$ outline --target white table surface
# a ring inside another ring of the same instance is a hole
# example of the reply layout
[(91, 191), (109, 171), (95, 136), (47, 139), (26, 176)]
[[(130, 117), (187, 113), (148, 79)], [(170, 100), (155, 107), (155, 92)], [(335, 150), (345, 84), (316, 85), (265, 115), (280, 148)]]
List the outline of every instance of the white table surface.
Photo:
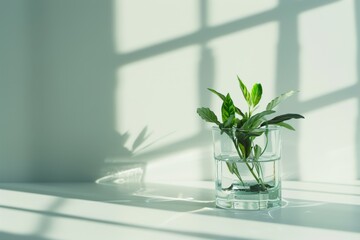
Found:
[(0, 183), (0, 239), (8, 240), (19, 239), (138, 239), (274, 239), (337, 239), (346, 240), (355, 239), (360, 240), (360, 184), (329, 184), (302, 182), (289, 182), (283, 182), (283, 193), (284, 203), (282, 207), (260, 211), (231, 211), (216, 208), (214, 202), (214, 184), (210, 182), (178, 182), (169, 184), (161, 183), (106, 184), (84, 183)]

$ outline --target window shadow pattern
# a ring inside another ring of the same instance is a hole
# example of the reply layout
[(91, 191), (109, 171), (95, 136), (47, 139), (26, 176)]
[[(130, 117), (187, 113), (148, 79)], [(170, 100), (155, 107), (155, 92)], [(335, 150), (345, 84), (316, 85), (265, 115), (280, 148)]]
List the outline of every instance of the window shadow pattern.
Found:
[[(197, 44), (201, 46), (198, 84), (200, 105), (208, 105), (211, 101), (200, 92), (207, 87), (211, 87), (214, 83), (214, 73), (207, 70), (213, 69), (216, 63), (211, 49), (207, 46), (207, 42), (213, 39), (260, 25), (272, 21), (278, 21), (280, 26), (276, 78), (276, 89), (278, 94), (289, 89), (298, 89), (299, 83), (299, 48), (297, 24), (298, 13), (337, 1), (331, 0), (307, 1), (289, 1), (281, 0), (277, 8), (215, 27), (206, 26), (207, 0), (201, 0), (201, 15), (200, 19), (202, 28), (197, 32), (125, 54), (114, 55), (111, 42), (107, 39), (92, 38), (96, 35), (108, 37), (112, 35), (111, 30), (112, 23), (111, 13), (112, 5), (105, 1), (94, 5), (94, 13), (90, 11), (83, 26), (87, 24), (97, 26), (105, 31), (99, 34), (86, 29), (85, 34), (82, 38), (68, 39), (60, 36), (60, 40), (67, 40), (69, 45), (73, 41), (78, 43), (74, 48), (64, 45), (65, 49), (75, 50), (84, 39), (89, 39), (84, 48), (76, 49), (84, 52), (96, 49), (101, 57), (99, 61), (89, 61), (85, 66), (79, 63), (94, 57), (86, 54), (80, 54), (77, 60), (80, 71), (74, 70), (77, 74), (69, 79), (81, 79), (77, 82), (68, 82), (59, 87), (63, 87), (67, 84), (77, 90), (69, 93), (68, 88), (60, 91), (51, 88), (50, 84), (46, 82), (35, 82), (34, 88), (42, 86), (42, 95), (36, 96), (36, 101), (41, 114), (55, 117), (48, 119), (51, 123), (47, 126), (37, 125), (34, 129), (45, 134), (42, 139), (38, 139), (42, 144), (35, 146), (38, 150), (57, 151), (54, 147), (47, 148), (44, 138), (55, 142), (50, 146), (59, 147), (60, 143), (68, 149), (67, 137), (63, 137), (64, 143), (56, 142), (56, 132), (45, 133), (47, 129), (57, 125), (59, 116), (69, 116), (73, 111), (76, 118), (75, 123), (73, 118), (68, 120), (72, 122), (65, 131), (65, 135), (75, 131), (71, 136), (78, 136), (75, 142), (82, 143), (84, 133), (89, 132), (84, 137), (93, 139), (93, 145), (76, 146), (78, 150), (60, 155), (51, 161), (50, 165), (60, 162), (70, 156), (73, 161), (73, 156), (79, 156), (79, 164), (74, 169), (74, 174), (78, 171), (83, 172), (83, 166), (87, 166), (86, 170), (90, 169), (89, 173), (83, 180), (93, 179), (98, 176), (92, 170), (99, 168), (99, 160), (110, 153), (119, 156), (131, 157), (131, 153), (124, 149), (119, 150), (119, 146), (123, 146), (126, 136), (115, 134), (113, 130), (114, 122), (114, 87), (122, 82), (115, 83), (114, 69), (141, 60), (178, 49), (190, 45)], [(360, 75), (360, 3), (355, 0), (355, 6), (357, 46), (357, 74), (358, 80), (355, 85), (339, 91), (304, 102), (294, 99), (292, 103), (303, 112), (309, 111), (351, 98), (356, 98), (358, 102), (356, 137), (356, 145), (360, 145), (360, 105), (359, 101)], [(146, 161), (160, 155), (176, 152), (195, 145), (200, 146), (206, 146), (205, 137), (199, 135), (139, 156), (137, 160)], [(34, 54), (40, 64), (49, 67), (48, 71), (35, 66), (35, 76), (40, 76), (44, 79), (53, 79), (51, 73), (54, 69), (45, 62), (49, 59), (43, 59), (41, 53)], [(43, 172), (47, 172), (49, 156), (55, 156), (47, 152), (35, 157), (34, 172), (39, 172), (38, 166), (44, 167)], [(179, 234), (209, 239), (232, 239), (218, 236), (200, 233), (194, 233), (172, 232)], [(67, 108), (63, 109), (60, 115), (49, 110), (61, 105), (58, 101), (65, 96), (70, 102)], [(95, 69), (98, 65), (103, 66), (107, 64), (108, 68), (102, 68), (100, 72), (94, 70), (84, 76), (79, 72), (88, 69)], [(49, 175), (35, 176), (33, 178), (57, 180), (57, 175), (50, 171)], [(360, 180), (360, 146), (356, 151), (357, 159), (357, 173)], [(340, 227), (329, 220), (318, 227), (335, 228)], [(44, 52), (52, 47), (47, 45), (43, 41), (57, 42), (53, 39), (38, 40), (39, 45), (44, 44)], [(81, 114), (76, 113), (77, 109), (82, 109), (86, 105), (102, 111), (94, 113), (89, 107)], [(19, 239), (21, 237), (5, 233), (0, 233), (0, 237), (8, 239)], [(98, 17), (88, 23), (98, 11), (103, 11), (104, 16), (100, 22)], [(54, 203), (45, 215), (54, 215), (53, 211), (61, 203)], [(208, 210), (201, 214), (222, 215), (219, 211)], [(36, 231), (40, 234), (46, 231), (47, 223), (42, 223), (42, 227)], [(54, 64), (66, 64), (66, 59), (60, 60), (53, 58)], [(83, 3), (73, 9), (74, 13), (82, 11)], [(39, 20), (41, 31), (46, 31), (47, 25)], [(99, 140), (104, 143), (99, 154), (98, 144)], [(65, 167), (73, 168), (73, 163), (65, 162)], [(292, 178), (297, 179), (300, 173), (294, 172)], [(352, 230), (345, 226), (340, 226), (341, 230)], [(340, 209), (340, 205), (333, 204), (333, 209)], [(39, 17), (43, 16), (42, 9), (38, 9)], [(85, 157), (80, 154), (85, 151), (90, 153)], [(76, 178), (76, 174), (69, 177), (69, 181)], [(325, 207), (318, 214), (326, 214)], [(87, 122), (92, 119), (87, 125), (83, 126), (82, 122)], [(300, 224), (296, 222), (289, 222), (284, 224)], [(299, 164), (297, 155), (294, 164)], [(233, 218), (242, 217), (234, 213)], [(141, 226), (128, 226), (141, 229)], [(30, 236), (24, 239), (36, 239)], [(74, 99), (78, 104), (72, 105)], [(269, 217), (267, 221), (275, 221)], [(92, 88), (86, 88), (89, 83)], [(65, 69), (72, 69), (65, 65)], [(304, 219), (308, 219), (303, 212)], [(78, 94), (83, 96), (77, 99)], [(333, 217), (337, 218), (336, 211)], [(120, 224), (109, 222), (108, 224)], [(55, 93), (55, 97), (50, 95)]]
[[(76, 199), (105, 202), (111, 204), (148, 209), (170, 211), (179, 216), (183, 214), (209, 216), (213, 217), (256, 221), (260, 223), (273, 223), (283, 225), (295, 226), (351, 232), (360, 234), (357, 217), (360, 210), (360, 206), (338, 202), (329, 202), (295, 199), (297, 198), (286, 198), (283, 207), (260, 211), (233, 211), (229, 210), (225, 211), (214, 207), (214, 198), (212, 189), (152, 183), (147, 185), (146, 188), (134, 192), (130, 191), (126, 192), (120, 186), (104, 186), (93, 184), (80, 184), (34, 185), (1, 186), (2, 189), (8, 189), (13, 191), (17, 191), (47, 195), (58, 196), (59, 200), (55, 199), (49, 208), (44, 207), (44, 210), (34, 210), (23, 207), (1, 205), (0, 208), (3, 208), (40, 214), (46, 220), (51, 222), (47, 223), (40, 221), (34, 235), (43, 235), (46, 231), (48, 227), (52, 225), (51, 221), (51, 217), (70, 218), (87, 221), (147, 230), (162, 231), (187, 236), (193, 236), (201, 238), (215, 239), (219, 239), (220, 235), (207, 234), (194, 232), (186, 232), (161, 229), (151, 229), (146, 226), (129, 224), (125, 222), (99, 221), (99, 220), (76, 215), (61, 214), (61, 205), (72, 199)], [(322, 194), (321, 190), (318, 194)]]
[[(279, 30), (276, 66), (276, 80), (275, 84), (276, 94), (278, 95), (291, 89), (299, 89), (300, 85), (300, 78), (299, 74), (300, 68), (299, 20), (298, 19), (301, 13), (337, 2), (338, 0), (303, 1), (291, 0), (280, 0), (278, 6), (267, 11), (216, 26), (207, 26), (207, 0), (201, 0), (200, 22), (201, 28), (199, 31), (171, 40), (146, 47), (127, 53), (119, 54), (119, 65), (120, 67), (161, 54), (179, 49), (183, 47), (196, 44), (201, 46), (201, 60), (199, 66), (199, 76), (198, 80), (199, 96), (199, 106), (205, 106), (210, 104), (211, 100), (208, 96), (203, 94), (203, 89), (213, 86), (215, 79), (214, 80), (216, 62), (211, 49), (207, 45), (208, 42), (214, 39), (268, 23), (274, 21), (279, 24)], [(350, 98), (355, 98), (359, 101), (359, 79), (356, 84), (347, 88), (306, 101), (300, 101), (298, 97), (291, 98), (288, 104), (280, 107), (280, 111), (289, 112), (293, 109), (299, 109), (299, 112), (306, 115), (306, 112), (316, 110)], [(155, 158), (162, 155), (180, 151), (194, 145), (201, 146), (210, 145), (203, 132), (199, 134), (180, 141), (176, 143), (139, 155), (138, 159), (144, 161)], [(299, 179), (300, 175), (299, 149), (299, 133), (296, 136), (292, 135), (289, 140), (290, 144), (284, 147), (283, 150), (291, 152), (292, 160), (283, 163), (288, 175), (286, 179), (293, 180)], [(360, 177), (359, 148), (357, 148), (357, 173)], [(356, 126), (356, 144), (359, 144), (360, 132), (358, 123)], [(358, 20), (359, 18), (359, 4), (356, 2), (356, 14)], [(357, 27), (356, 32), (359, 37), (359, 21), (357, 21)], [(298, 128), (299, 124), (295, 122), (293, 127)], [(210, 69), (212, 77), (205, 69)], [(360, 110), (360, 104), (358, 104), (358, 117)], [(357, 42), (358, 46), (360, 41), (358, 36)], [(358, 66), (360, 61), (358, 56), (357, 62)], [(358, 80), (360, 75), (358, 72)]]
[[(213, 51), (208, 45), (211, 40), (265, 24), (269, 22), (277, 22), (279, 26), (278, 46), (276, 64), (276, 93), (281, 93), (289, 89), (299, 89), (299, 59), (300, 49), (298, 37), (298, 16), (303, 12), (337, 2), (337, 0), (320, 0), (316, 1), (304, 0), (280, 0), (277, 6), (269, 10), (229, 22), (214, 26), (208, 25), (208, 0), (199, 0), (200, 10), (199, 15), (200, 29), (195, 32), (126, 53), (115, 54), (112, 40), (114, 24), (113, 1), (67, 1), (59, 3), (40, 0), (28, 5), (33, 14), (33, 50), (32, 55), (34, 59), (33, 74), (34, 82), (32, 86), (35, 93), (33, 97), (37, 114), (32, 121), (34, 156), (28, 165), (33, 167), (31, 180), (36, 181), (48, 180), (53, 181), (62, 180), (71, 181), (76, 180), (85, 181), (98, 179), (102, 175), (97, 171), (106, 165), (103, 160), (109, 156), (143, 162), (154, 161), (158, 156), (175, 153), (194, 146), (200, 147), (209, 145), (209, 137), (202, 131), (193, 136), (137, 156), (134, 160), (131, 151), (124, 146), (128, 137), (127, 133), (120, 134), (115, 131), (115, 124), (121, 124), (121, 119), (116, 119), (114, 111), (116, 102), (114, 89), (121, 88), (122, 80), (115, 77), (115, 70), (136, 62), (191, 45), (200, 45), (198, 69), (198, 105), (210, 105), (211, 101), (210, 96), (203, 93), (205, 87), (213, 87), (215, 80), (216, 58)], [(355, 85), (317, 98), (302, 102), (295, 97), (287, 106), (294, 107), (304, 113), (327, 106), (351, 98), (356, 98), (359, 103), (359, 91), (360, 72), (357, 76), (358, 80)], [(289, 150), (294, 156), (291, 169), (295, 169), (289, 179), (299, 179), (298, 136), (292, 136), (293, 148)], [(357, 69), (360, 70), (360, 50), (359, 3), (355, 1), (357, 57)], [(359, 115), (360, 103), (357, 106), (356, 145), (360, 144)], [(360, 178), (360, 146), (356, 151), (357, 161), (357, 174)], [(281, 110), (287, 110), (285, 105)], [(80, 18), (78, 12), (83, 13)], [(89, 6), (84, 10), (84, 5)]]

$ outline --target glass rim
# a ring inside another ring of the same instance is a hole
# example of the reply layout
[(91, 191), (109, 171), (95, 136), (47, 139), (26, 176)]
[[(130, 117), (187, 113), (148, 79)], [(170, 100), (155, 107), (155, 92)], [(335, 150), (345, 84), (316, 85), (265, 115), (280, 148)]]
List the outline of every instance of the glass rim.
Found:
[[(267, 125), (269, 126), (265, 126), (258, 128), (255, 129), (264, 129), (265, 131), (266, 127), (269, 131), (274, 131), (282, 129), (281, 128), (281, 126), (273, 125)], [(222, 128), (222, 130), (237, 130), (245, 132), (249, 131), (250, 130), (246, 130), (235, 127), (230, 127), (232, 128)], [(221, 131), (219, 127), (220, 126), (212, 126), (212, 130), (214, 130)]]

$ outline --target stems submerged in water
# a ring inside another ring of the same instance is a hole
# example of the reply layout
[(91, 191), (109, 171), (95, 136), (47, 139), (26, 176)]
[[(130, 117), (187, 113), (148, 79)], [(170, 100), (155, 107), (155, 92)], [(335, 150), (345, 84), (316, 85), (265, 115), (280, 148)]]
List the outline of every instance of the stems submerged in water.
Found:
[[(250, 172), (257, 182), (261, 186), (261, 190), (264, 191), (266, 190), (266, 187), (264, 183), (259, 174), (259, 176), (255, 176), (257, 175), (255, 174), (252, 167), (250, 166), (248, 161), (247, 158), (242, 158), (242, 155), (239, 149), (239, 147), (236, 142), (233, 138), (231, 138), (234, 144), (234, 146), (238, 154), (240, 159), (244, 162), (250, 171)], [(243, 181), (240, 176), (239, 174), (236, 174), (239, 179), (242, 183), (244, 185)], [(235, 166), (237, 173), (239, 173), (237, 167), (235, 163)], [(230, 172), (234, 172), (234, 169), (231, 171), (229, 168)], [(261, 170), (261, 165), (259, 167)]]

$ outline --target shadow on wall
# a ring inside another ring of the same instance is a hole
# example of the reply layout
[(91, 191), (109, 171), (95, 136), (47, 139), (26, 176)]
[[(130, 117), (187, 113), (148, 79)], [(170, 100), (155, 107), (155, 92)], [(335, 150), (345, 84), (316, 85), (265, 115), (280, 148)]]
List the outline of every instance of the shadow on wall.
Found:
[(115, 157), (126, 160), (131, 157), (131, 151), (123, 147), (128, 135), (115, 133), (114, 92), (117, 86), (115, 75), (118, 65), (114, 50), (113, 35), (112, 1), (39, 1), (31, 6), (34, 26), (34, 51), (32, 56), (37, 64), (34, 68), (34, 98), (37, 114), (34, 118), (34, 155), (30, 165), (33, 169), (31, 180), (45, 181), (81, 181), (94, 180), (101, 176), (101, 170), (104, 165), (104, 158)]
[[(300, 66), (301, 45), (299, 41), (299, 20), (300, 14), (308, 10), (329, 5), (339, 1), (337, 0), (305, 1), (294, 1), (280, 0), (278, 8), (279, 12), (278, 18), (279, 22), (279, 37), (277, 53), (276, 86), (277, 95), (285, 92), (291, 89), (300, 89), (300, 81), (301, 79), (300, 72), (301, 64)], [(344, 100), (352, 96), (356, 96), (354, 87), (352, 90), (344, 92), (336, 92), (332, 95), (330, 94), (305, 102), (301, 102), (298, 95), (290, 99), (288, 103), (280, 106), (280, 111), (285, 112), (292, 112), (295, 108), (306, 117), (306, 112), (326, 107), (338, 101)], [(299, 151), (300, 141), (300, 137), (301, 131), (297, 134), (287, 133), (284, 132), (286, 141), (283, 142), (283, 151), (285, 156), (291, 156), (291, 161), (283, 161), (284, 168), (286, 172), (285, 178), (291, 180), (296, 180), (300, 179), (300, 155)], [(299, 129), (299, 122), (296, 121), (291, 124), (297, 129)]]
[[(299, 69), (298, 16), (300, 12), (335, 2), (334, 0), (308, 1), (280, 1), (277, 7), (268, 11), (216, 26), (207, 27), (207, 0), (200, 1), (200, 23), (201, 29), (197, 32), (120, 55), (115, 54), (113, 26), (113, 1), (52, 1), (40, 0), (29, 3), (25, 1), (6, 1), (0, 3), (1, 10), (12, 7), (25, 16), (16, 26), (21, 34), (25, 29), (29, 29), (30, 39), (26, 39), (21, 42), (11, 42), (12, 39), (22, 39), (20, 35), (13, 35), (0, 45), (1, 49), (18, 49), (22, 45), (24, 49), (31, 48), (32, 52), (18, 51), (18, 58), (28, 61), (22, 66), (16, 59), (8, 62), (19, 64), (22, 75), (16, 75), (16, 68), (3, 77), (11, 79), (22, 79), (21, 82), (6, 81), (9, 91), (0, 88), (1, 94), (0, 109), (6, 120), (0, 119), (1, 132), (8, 136), (15, 136), (12, 143), (0, 135), (0, 163), (8, 166), (6, 170), (2, 170), (0, 178), (9, 181), (12, 175), (25, 177), (14, 178), (15, 180), (48, 181), (81, 181), (94, 180), (104, 176), (105, 172), (123, 162), (130, 161), (133, 155), (132, 150), (125, 147), (125, 143), (128, 137), (127, 133), (119, 134), (115, 131), (115, 124), (121, 124), (121, 119), (115, 119), (115, 90), (121, 87), (121, 80), (116, 78), (116, 70), (123, 65), (195, 44), (201, 45), (198, 80), (199, 94), (199, 107), (211, 104), (205, 88), (214, 86), (216, 65), (212, 50), (206, 43), (218, 37), (242, 31), (272, 21), (279, 21), (279, 38), (277, 58), (276, 87), (277, 94), (293, 89), (299, 89)], [(326, 106), (337, 101), (346, 99), (350, 96), (359, 98), (357, 91), (360, 80), (358, 71), (358, 84), (354, 87), (302, 103), (298, 99), (294, 99), (283, 107), (290, 107), (279, 110), (286, 111), (296, 108), (302, 113)], [(135, 159), (142, 162), (160, 155), (176, 152), (197, 145), (209, 145), (209, 141), (202, 133), (139, 156)], [(288, 136), (292, 146), (284, 146), (296, 158), (284, 168), (294, 170), (288, 178), (296, 180), (299, 176), (298, 134)], [(357, 43), (359, 47), (359, 28), (360, 4), (355, 0), (357, 25)], [(15, 15), (8, 11), (1, 11), (1, 16), (16, 21)], [(357, 172), (360, 179), (360, 151), (357, 147)], [(360, 69), (360, 47), (357, 48), (357, 69)], [(143, 131), (138, 137), (138, 143), (143, 142), (146, 135)], [(356, 127), (357, 145), (359, 145), (360, 128)], [(13, 98), (12, 93), (18, 94), (27, 98)], [(9, 113), (10, 105), (15, 107), (18, 111)], [(9, 61), (1, 56), (1, 66)], [(12, 145), (6, 151), (2, 147), (7, 145)], [(108, 158), (120, 161), (105, 162)], [(19, 126), (25, 126), (23, 131), (19, 130)], [(1, 21), (4, 26), (13, 26)], [(359, 116), (356, 122), (360, 124)], [(32, 132), (26, 132), (29, 127)], [(29, 102), (34, 103), (30, 108)]]
[[(15, 1), (0, 1), (1, 28), (1, 51), (0, 64), (1, 68), (0, 107), (1, 114), (0, 127), (0, 153), (1, 165), (0, 176), (1, 181), (58, 180), (83, 180), (93, 178), (101, 164), (98, 160), (110, 153), (126, 157), (130, 154), (126, 149), (122, 148), (124, 136), (115, 134), (113, 128), (114, 114), (113, 107), (114, 103), (113, 94), (115, 86), (113, 52), (111, 37), (111, 28), (112, 18), (110, 1), (102, 2), (69, 1), (60, 3), (53, 1)], [(78, 12), (82, 12), (81, 18)], [(85, 5), (89, 6), (84, 10)]]
[[(296, 4), (291, 5), (289, 1), (281, 0), (279, 5), (283, 14), (280, 19), (279, 34), (277, 78), (277, 89), (279, 94), (287, 89), (300, 89), (300, 61), (301, 47), (299, 41), (298, 22), (299, 12), (296, 8)], [(360, 64), (360, 29), (359, 25), (360, 11), (360, 5), (358, 1), (354, 1), (355, 9), (355, 17), (357, 53), (356, 67), (357, 71), (357, 82), (349, 87), (305, 101), (299, 101), (299, 99), (292, 99), (291, 103), (280, 110), (291, 110), (292, 106), (296, 106), (297, 109), (306, 116), (306, 112), (312, 111), (330, 106), (333, 104), (353, 98), (357, 100), (357, 119), (354, 128), (356, 138), (354, 142), (355, 146), (355, 162), (357, 179), (360, 179), (360, 129), (359, 125), (360, 121), (360, 98), (359, 94), (360, 86), (360, 74), (359, 70)], [(292, 162), (282, 162), (286, 164), (285, 169), (292, 174), (286, 178), (297, 180), (300, 176), (299, 170), (300, 162), (300, 156), (298, 152), (299, 140), (299, 135), (293, 135), (291, 136), (286, 136), (287, 143), (284, 143), (284, 149), (296, 154)], [(304, 3), (302, 8), (309, 9), (328, 5), (340, 1), (338, 0), (323, 0), (321, 1), (298, 1), (298, 5)], [(296, 129), (299, 124), (296, 123), (294, 125)]]
[(356, 93), (355, 96), (357, 96), (357, 107), (358, 107), (357, 111), (356, 132), (356, 150), (357, 148), (356, 157), (357, 179), (360, 180), (360, 99), (359, 95), (360, 89), (360, 2), (358, 1), (354, 1), (355, 7), (355, 16), (356, 36), (357, 50), (356, 59), (357, 79), (357, 84), (355, 88), (354, 89)]
[[(207, 47), (207, 42), (219, 37), (253, 28), (270, 22), (275, 21), (279, 24), (279, 38), (277, 51), (276, 76), (276, 96), (291, 89), (300, 89), (300, 54), (299, 31), (299, 18), (301, 13), (314, 9), (329, 5), (339, 1), (337, 0), (305, 1), (293, 1), (281, 0), (276, 8), (227, 23), (220, 25), (208, 27), (206, 23), (206, 17), (200, 16), (201, 31), (191, 34), (129, 53), (124, 55), (128, 58), (124, 59), (124, 63), (131, 63), (142, 58), (146, 58), (193, 44), (199, 44), (201, 47), (201, 53), (202, 61), (199, 66), (199, 76), (198, 80), (199, 88), (199, 96), (200, 106), (204, 106), (209, 105), (210, 101), (202, 90), (212, 86), (214, 82), (215, 69), (216, 65), (211, 48)], [(293, 109), (297, 109), (306, 116), (306, 112), (326, 107), (338, 101), (346, 100), (350, 97), (358, 97), (356, 93), (358, 84), (343, 91), (338, 91), (333, 94), (329, 94), (304, 102), (300, 102), (299, 95), (280, 107), (280, 112), (292, 112)], [(284, 167), (286, 174), (285, 178), (295, 180), (300, 178), (300, 156), (299, 152), (300, 138), (301, 133), (297, 134), (286, 133), (284, 145), (284, 155), (291, 156), (291, 161), (283, 161)], [(173, 146), (150, 153), (144, 156), (154, 156), (177, 150), (181, 147), (187, 147), (196, 140), (196, 136), (181, 142), (180, 141), (175, 150)], [(201, 14), (206, 15), (206, 1), (201, 1), (202, 5), (201, 10)], [(294, 127), (299, 130), (299, 124), (295, 121)], [(209, 67), (210, 71), (206, 73), (205, 66)], [(355, 131), (359, 132), (358, 127)]]
[[(132, 158), (134, 149), (128, 149), (124, 146), (128, 137), (126, 133), (120, 135), (115, 130), (115, 125), (121, 125), (121, 118), (116, 120), (115, 111), (115, 92), (117, 88), (121, 88), (121, 79), (117, 79), (116, 74), (117, 69), (128, 60), (126, 56), (117, 55), (115, 51), (113, 31), (113, 1), (68, 1), (64, 2), (48, 1), (41, 1), (32, 8), (36, 30), (41, 35), (35, 36), (34, 48), (38, 50), (32, 57), (36, 58), (37, 64), (34, 71), (35, 86), (33, 90), (38, 114), (34, 119), (36, 133), (34, 143), (35, 155), (30, 165), (33, 169), (33, 175), (31, 179), (37, 181), (85, 181), (108, 177), (112, 178), (117, 171), (127, 171), (130, 166), (129, 161), (138, 161), (140, 168), (144, 168), (144, 163), (157, 156), (182, 150), (192, 146), (203, 136), (196, 136), (181, 143), (168, 145), (161, 149), (144, 154), (135, 159)], [(202, 53), (203, 58), (199, 64), (204, 68), (211, 67), (212, 59), (208, 49), (203, 48)], [(146, 139), (143, 131), (138, 137), (135, 144), (140, 144)], [(147, 58), (146, 54), (139, 53), (138, 58)], [(132, 104), (128, 102), (121, 105)], [(154, 55), (159, 54), (155, 50)]]
[(19, 176), (22, 176), (22, 180), (28, 177), (28, 166), (29, 168), (28, 158), (31, 152), (29, 144), (30, 140), (30, 135), (28, 123), (30, 122), (31, 104), (30, 88), (31, 86), (30, 77), (31, 73), (29, 51), (29, 18), (27, 6), (24, 1), (0, 1), (0, 98), (0, 181), (4, 180), (9, 181), (19, 180)]
[[(7, 9), (8, 15), (2, 15), (6, 21), (1, 22), (9, 28), (15, 28), (20, 33), (26, 36), (10, 36), (7, 42), (3, 42), (2, 48), (12, 50), (22, 47), (31, 51), (19, 50), (20, 58), (28, 60), (23, 65), (18, 65), (18, 69), (13, 68), (13, 72), (22, 72), (22, 76), (12, 75), (4, 76), (10, 79), (5, 84), (12, 84), (9, 93), (2, 103), (7, 104), (0, 108), (8, 121), (1, 124), (2, 132), (9, 136), (14, 136), (15, 130), (19, 131), (19, 126), (23, 126), (14, 141), (22, 140), (16, 143), (8, 143), (13, 147), (1, 150), (1, 163), (7, 167), (1, 175), (2, 181), (86, 181), (98, 179), (112, 171), (116, 171), (124, 162), (133, 161), (132, 157), (134, 148), (140, 146), (146, 138), (146, 126), (134, 142), (133, 149), (126, 148), (125, 143), (129, 137), (127, 133), (119, 134), (115, 131), (115, 124), (121, 124), (121, 119), (115, 119), (115, 90), (121, 87), (121, 81), (116, 78), (116, 69), (134, 59), (126, 55), (120, 56), (115, 53), (113, 28), (113, 1), (66, 1), (62, 2), (38, 0), (31, 3), (24, 1), (6, 1), (1, 3), (1, 10)], [(136, 161), (145, 162), (150, 158), (192, 147), (194, 143), (207, 137), (200, 134), (175, 145), (169, 145), (158, 151), (152, 151), (147, 154), (139, 156)], [(199, 77), (203, 87), (212, 75), (207, 69), (213, 69), (213, 60), (211, 50), (202, 45)], [(155, 46), (150, 56), (141, 52), (137, 55), (138, 60), (162, 53)], [(14, 93), (27, 97), (14, 105), (11, 97)], [(20, 111), (12, 117), (5, 112), (13, 107)], [(10, 25), (15, 21), (8, 21), (13, 15), (15, 20), (20, 14), (19, 26)], [(182, 42), (172, 44), (168, 51), (182, 47)], [(17, 86), (10, 82), (13, 78), (22, 80)], [(198, 43), (202, 38), (198, 34), (193, 40)], [(201, 103), (209, 102), (208, 98), (201, 97)], [(23, 42), (12, 42), (14, 39), (23, 39)], [(9, 141), (2, 137), (1, 144)], [(1, 58), (5, 63), (8, 59)], [(15, 60), (9, 63), (19, 63)], [(17, 123), (14, 119), (21, 120)]]

